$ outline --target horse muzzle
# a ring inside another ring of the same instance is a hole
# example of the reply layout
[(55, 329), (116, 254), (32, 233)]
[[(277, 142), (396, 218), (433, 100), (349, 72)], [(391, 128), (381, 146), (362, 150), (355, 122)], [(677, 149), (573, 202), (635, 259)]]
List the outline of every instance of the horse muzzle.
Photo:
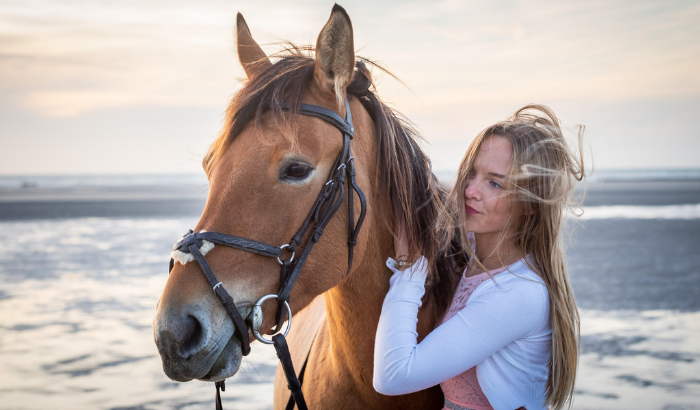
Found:
[[(168, 309), (158, 312), (154, 321), (154, 336), (156, 345), (161, 356), (164, 372), (172, 380), (184, 382), (196, 379), (207, 381), (220, 381), (236, 373), (241, 363), (242, 353), (240, 338), (232, 321), (224, 310), (217, 309), (212, 312), (200, 305), (191, 305), (178, 309)], [(237, 307), (242, 315), (248, 315), (252, 309), (252, 303), (242, 303)]]

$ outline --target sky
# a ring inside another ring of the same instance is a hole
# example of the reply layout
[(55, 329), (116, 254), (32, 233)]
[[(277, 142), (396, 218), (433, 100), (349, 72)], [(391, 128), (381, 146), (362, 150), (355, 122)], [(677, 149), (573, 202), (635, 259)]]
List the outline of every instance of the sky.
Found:
[[(405, 85), (381, 75), (377, 91), (382, 99), (411, 119), (423, 133), (435, 170), (455, 170), (470, 141), (481, 130), (530, 102), (551, 106), (572, 138), (579, 124), (586, 125), (585, 150), (594, 168), (700, 168), (700, 24), (700, 1), (534, 1), (340, 1), (352, 20), (357, 54), (383, 62)], [(198, 1), (0, 0), (0, 175), (131, 174), (201, 173), (201, 159), (222, 125), (224, 110), (245, 77), (235, 51), (235, 13), (242, 12), (256, 40), (268, 54), (280, 50), (279, 42), (289, 40), (299, 44), (313, 44), (330, 14), (332, 1)]]

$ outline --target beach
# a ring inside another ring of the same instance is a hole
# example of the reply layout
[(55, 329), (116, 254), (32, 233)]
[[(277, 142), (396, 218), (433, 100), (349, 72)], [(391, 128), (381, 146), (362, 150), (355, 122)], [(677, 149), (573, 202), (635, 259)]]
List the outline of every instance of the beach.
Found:
[[(196, 223), (206, 200), (207, 186), (202, 177), (162, 178), (47, 180), (24, 178), (0, 180), (0, 240), (5, 249), (0, 255), (0, 373), (0, 409), (211, 409), (214, 405), (214, 385), (200, 382), (176, 383), (165, 377), (153, 339), (151, 324), (157, 300), (167, 280), (167, 266), (171, 245)], [(700, 409), (700, 251), (700, 180), (652, 180), (646, 179), (594, 181), (587, 186), (583, 218), (568, 218), (567, 251), (571, 280), (581, 312), (581, 357), (573, 409)], [(272, 383), (277, 363), (273, 348), (254, 343), (251, 355), (245, 358), (238, 374), (228, 380), (223, 399), (225, 408), (271, 409)]]

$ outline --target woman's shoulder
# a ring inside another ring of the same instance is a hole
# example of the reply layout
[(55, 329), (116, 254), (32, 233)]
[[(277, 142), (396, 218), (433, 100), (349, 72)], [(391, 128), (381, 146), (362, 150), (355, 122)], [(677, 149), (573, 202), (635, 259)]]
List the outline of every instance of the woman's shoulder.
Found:
[(546, 290), (546, 285), (543, 280), (535, 270), (531, 266), (528, 262), (526, 256), (504, 269), (504, 270), (493, 276), (494, 281), (490, 281), (495, 286), (509, 284), (520, 287), (524, 286), (529, 288)]
[(524, 260), (520, 260), (481, 284), (472, 294), (467, 301), (467, 307), (471, 306), (475, 309), (480, 308), (501, 322), (501, 328), (505, 327), (520, 339), (535, 334), (544, 334), (551, 330), (549, 322), (549, 296), (547, 288), (542, 280), (527, 264)]
[(490, 279), (485, 281), (475, 290), (473, 295), (475, 298), (481, 296), (486, 297), (499, 295), (510, 300), (514, 303), (521, 303), (534, 304), (533, 308), (541, 308), (549, 304), (549, 297), (546, 285), (542, 279), (528, 264), (524, 258), (507, 267), (504, 271), (495, 275)]
[(505, 273), (509, 273), (511, 277), (515, 280), (519, 279), (524, 280), (530, 283), (536, 283), (540, 285), (539, 287), (544, 287), (546, 290), (546, 285), (544, 281), (538, 273), (534, 269), (529, 261), (529, 255), (517, 261), (510, 269), (506, 269)]

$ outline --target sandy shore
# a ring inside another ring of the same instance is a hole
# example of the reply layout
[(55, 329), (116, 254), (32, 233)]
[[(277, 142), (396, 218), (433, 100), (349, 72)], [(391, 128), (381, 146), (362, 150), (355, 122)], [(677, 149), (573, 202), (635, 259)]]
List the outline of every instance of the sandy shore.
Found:
[(0, 220), (17, 220), (92, 217), (173, 217), (197, 215), (202, 213), (209, 188), (205, 185), (156, 185), (154, 186), (124, 186), (102, 187), (98, 186), (52, 187), (47, 188), (37, 187), (4, 187), (0, 188)]
[[(20, 187), (0, 187), (0, 220), (20, 220), (89, 217), (165, 217), (196, 216), (200, 215), (205, 205), (208, 189), (207, 184), (114, 186), (93, 186), (51, 187), (34, 186)], [(700, 181), (626, 181), (624, 182), (595, 182), (588, 184), (585, 190), (584, 207), (611, 205), (658, 206), (677, 204), (700, 204)], [(583, 194), (583, 189), (579, 186), (578, 193)]]

